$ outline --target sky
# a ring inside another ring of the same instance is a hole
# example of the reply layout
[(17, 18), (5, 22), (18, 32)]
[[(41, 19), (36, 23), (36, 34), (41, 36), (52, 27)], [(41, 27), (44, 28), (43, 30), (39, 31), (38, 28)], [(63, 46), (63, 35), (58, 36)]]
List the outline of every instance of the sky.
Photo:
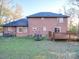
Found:
[(23, 9), (23, 16), (27, 16), (35, 13), (42, 12), (50, 12), (59, 13), (63, 13), (59, 11), (61, 10), (59, 9), (63, 9), (62, 8), (66, 2), (66, 0), (14, 0), (15, 2), (16, 3), (20, 5)]

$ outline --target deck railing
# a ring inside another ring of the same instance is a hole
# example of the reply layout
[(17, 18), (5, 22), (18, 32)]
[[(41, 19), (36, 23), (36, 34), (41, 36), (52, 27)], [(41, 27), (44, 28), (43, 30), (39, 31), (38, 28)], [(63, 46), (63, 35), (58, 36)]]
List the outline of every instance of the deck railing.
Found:
[(78, 40), (79, 39), (78, 34), (69, 32), (65, 33), (58, 32), (58, 33), (53, 32), (49, 31), (48, 36), (50, 40), (57, 40), (55, 39), (60, 40)]

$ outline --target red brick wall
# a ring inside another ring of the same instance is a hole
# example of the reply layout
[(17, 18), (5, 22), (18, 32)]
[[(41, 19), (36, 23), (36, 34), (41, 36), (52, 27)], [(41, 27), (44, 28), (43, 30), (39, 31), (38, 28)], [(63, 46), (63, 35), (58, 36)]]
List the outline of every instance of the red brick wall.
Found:
[(7, 31), (15, 32), (16, 31), (16, 27), (4, 27), (4, 32), (9, 32)]
[[(42, 34), (46, 35), (48, 32), (49, 31), (53, 31), (54, 27), (57, 27), (55, 26), (60, 27), (61, 27), (61, 32), (66, 32), (67, 30), (67, 18), (64, 18), (64, 22), (63, 23), (59, 23), (57, 20), (57, 18), (43, 18), (45, 19), (37, 18), (28, 18), (29, 28), (29, 35), (33, 35), (35, 33), (32, 28), (33, 27), (38, 27), (39, 28), (39, 32)], [(45, 31), (43, 31), (43, 26), (46, 26), (47, 30)]]
[(4, 33), (10, 33), (16, 35), (16, 27), (4, 27)]
[(23, 28), (25, 30), (22, 32), (17, 31), (19, 30), (19, 27), (17, 27), (16, 32), (16, 36), (27, 36), (28, 34), (28, 28), (27, 27)]
[[(27, 36), (28, 35), (28, 29), (24, 29), (27, 30), (27, 32), (19, 32), (17, 31), (18, 27), (4, 27), (4, 33), (12, 32), (13, 33), (17, 36)], [(27, 28), (27, 27), (26, 26), (26, 28)]]

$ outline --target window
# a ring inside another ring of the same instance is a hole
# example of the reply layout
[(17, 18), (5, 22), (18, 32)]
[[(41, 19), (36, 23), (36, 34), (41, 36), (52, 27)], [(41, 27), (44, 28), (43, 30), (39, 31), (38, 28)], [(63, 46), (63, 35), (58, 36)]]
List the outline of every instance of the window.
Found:
[(55, 27), (54, 30), (54, 32), (61, 32), (61, 28), (57, 27)]
[(44, 20), (43, 16), (41, 19), (42, 20)]
[(31, 29), (36, 30), (37, 30), (37, 27), (34, 27)]
[(23, 32), (23, 28), (21, 26), (19, 29), (19, 32)]
[(64, 21), (63, 18), (58, 18), (58, 22), (61, 23), (65, 22)]
[(46, 31), (46, 27), (43, 27), (43, 31)]
[(25, 27), (18, 27), (18, 30), (16, 31), (21, 32), (27, 32), (27, 28)]
[(15, 28), (13, 27), (8, 27), (7, 30), (10, 31), (15, 31)]

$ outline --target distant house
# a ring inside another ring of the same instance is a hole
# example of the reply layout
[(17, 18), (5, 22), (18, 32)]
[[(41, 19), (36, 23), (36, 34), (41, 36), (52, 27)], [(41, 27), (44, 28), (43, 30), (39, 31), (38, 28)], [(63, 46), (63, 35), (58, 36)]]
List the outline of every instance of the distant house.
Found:
[(48, 12), (40, 12), (29, 16), (27, 16), (27, 19), (19, 19), (18, 21), (14, 21), (6, 24), (4, 26), (4, 35), (8, 34), (7, 33), (17, 36), (21, 36), (34, 35), (35, 33), (39, 33), (43, 35), (47, 35), (48, 33), (48, 31), (57, 32), (61, 32), (62, 34), (62, 32), (66, 33), (68, 29), (67, 25), (68, 23), (68, 19), (67, 21), (68, 16), (60, 14)]

